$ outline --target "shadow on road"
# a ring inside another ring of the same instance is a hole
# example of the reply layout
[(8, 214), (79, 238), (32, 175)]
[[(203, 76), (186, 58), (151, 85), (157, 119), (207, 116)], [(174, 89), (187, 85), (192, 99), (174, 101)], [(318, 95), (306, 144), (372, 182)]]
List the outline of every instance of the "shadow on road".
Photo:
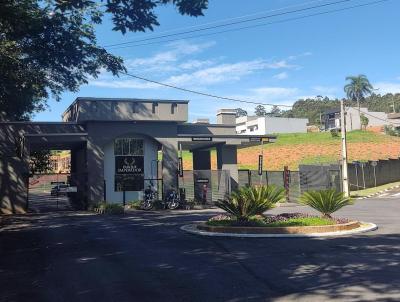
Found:
[(193, 213), (184, 215), (171, 213), (149, 213), (139, 212), (121, 216), (92, 215), (82, 212), (64, 212), (14, 217), (0, 233), (1, 255), (2, 260), (0, 280), (2, 287), (1, 301), (204, 301), (258, 301), (262, 300), (303, 301), (337, 300), (342, 301), (400, 301), (400, 234), (375, 234), (328, 239), (282, 238), (208, 238), (187, 234), (178, 229), (182, 224), (206, 219), (210, 214)]

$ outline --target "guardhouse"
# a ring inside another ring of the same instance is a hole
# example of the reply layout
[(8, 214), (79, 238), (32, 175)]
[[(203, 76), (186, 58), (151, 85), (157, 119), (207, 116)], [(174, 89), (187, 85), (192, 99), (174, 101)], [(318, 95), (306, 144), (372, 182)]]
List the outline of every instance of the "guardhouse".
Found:
[(26, 211), (29, 206), (29, 174), (28, 165), (30, 152), (37, 150), (71, 150), (71, 172), (70, 183), (78, 188), (74, 198), (81, 200), (85, 206), (105, 200), (109, 202), (122, 202), (122, 198), (129, 200), (139, 199), (147, 181), (162, 180), (162, 191), (179, 188), (180, 169), (183, 169), (179, 159), (179, 152), (186, 149), (193, 153), (193, 170), (204, 171), (196, 174), (195, 178), (205, 180), (208, 176), (207, 171), (211, 171), (210, 149), (215, 149), (217, 157), (217, 170), (228, 172), (230, 191), (238, 185), (237, 149), (241, 147), (257, 145), (262, 141), (266, 143), (273, 142), (276, 136), (268, 135), (237, 135), (235, 122), (236, 112), (230, 109), (222, 109), (217, 112), (217, 124), (212, 124), (202, 121), (195, 123), (188, 123), (188, 100), (162, 100), (150, 99), (78, 97), (63, 113), (61, 122), (0, 122), (0, 193), (1, 211), (5, 213), (21, 213)]

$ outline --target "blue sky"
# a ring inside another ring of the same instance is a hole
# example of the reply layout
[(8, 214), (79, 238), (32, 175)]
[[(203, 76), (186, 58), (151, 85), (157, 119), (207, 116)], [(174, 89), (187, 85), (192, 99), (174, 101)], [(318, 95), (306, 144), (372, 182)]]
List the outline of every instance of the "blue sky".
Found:
[[(130, 73), (178, 86), (218, 95), (253, 101), (278, 104), (291, 104), (300, 98), (317, 96), (342, 97), (346, 75), (366, 74), (379, 93), (400, 92), (399, 27), (400, 1), (390, 0), (379, 4), (287, 22), (221, 34), (141, 46), (112, 49), (112, 53), (123, 57)], [(96, 79), (92, 79), (76, 93), (65, 92), (60, 103), (49, 99), (49, 109), (36, 115), (34, 121), (59, 121), (64, 110), (77, 96), (173, 99), (190, 99), (190, 119), (207, 118), (213, 120), (217, 109), (242, 107), (252, 114), (254, 106), (209, 98), (187, 93), (126, 77), (116, 78), (104, 72)], [(196, 26), (211, 22), (218, 22), (247, 15), (252, 18), (279, 12), (334, 2), (325, 0), (247, 0), (211, 0), (204, 17), (193, 18), (179, 15), (171, 5), (157, 9), (160, 25), (154, 32), (121, 34), (111, 31), (111, 24), (108, 19), (97, 29), (99, 45), (105, 45), (147, 38), (180, 28), (192, 29)], [(278, 21), (293, 17), (366, 3), (374, 0), (351, 0), (346, 3), (304, 12), (228, 27), (230, 28)]]

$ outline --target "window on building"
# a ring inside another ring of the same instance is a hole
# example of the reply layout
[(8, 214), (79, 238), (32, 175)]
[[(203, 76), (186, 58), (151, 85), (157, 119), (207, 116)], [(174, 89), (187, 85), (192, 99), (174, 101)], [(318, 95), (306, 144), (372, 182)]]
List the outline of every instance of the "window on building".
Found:
[(159, 103), (153, 102), (152, 105), (152, 112), (153, 114), (157, 114), (158, 104)]
[(143, 139), (129, 138), (121, 138), (115, 140), (114, 149), (114, 155), (144, 155)]
[(172, 104), (171, 105), (171, 114), (175, 114), (177, 111), (177, 105), (178, 104), (174, 103)]

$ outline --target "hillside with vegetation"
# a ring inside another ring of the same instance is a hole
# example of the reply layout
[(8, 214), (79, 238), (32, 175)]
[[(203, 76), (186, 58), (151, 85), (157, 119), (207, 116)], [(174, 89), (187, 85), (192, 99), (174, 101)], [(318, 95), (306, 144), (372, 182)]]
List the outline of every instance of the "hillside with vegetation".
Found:
[[(298, 169), (299, 164), (337, 163), (341, 156), (341, 142), (340, 137), (333, 137), (329, 132), (322, 132), (320, 133), (311, 133), (281, 134), (277, 136), (277, 142), (264, 145), (264, 168), (268, 170), (282, 170), (285, 165), (294, 170)], [(364, 161), (391, 158), (398, 158), (400, 155), (400, 138), (387, 135), (380, 133), (375, 133), (367, 131), (353, 131), (348, 133), (348, 153), (350, 161), (359, 160)], [(260, 146), (255, 146), (247, 148), (238, 149), (238, 160), (239, 168), (246, 169), (257, 169), (258, 157), (260, 153)], [(183, 155), (184, 165), (184, 169), (192, 169), (192, 154), (184, 151)], [(212, 168), (216, 170), (216, 152), (212, 150)]]
[[(310, 124), (315, 125), (320, 124), (320, 114), (326, 110), (340, 107), (340, 99), (330, 99), (327, 97), (317, 97), (315, 98), (301, 99), (295, 102), (291, 110), (283, 111), (279, 115), (286, 117), (305, 118), (309, 119)], [(382, 95), (378, 94), (372, 94), (360, 101), (362, 107), (367, 107), (371, 111), (376, 111), (389, 113), (393, 111), (393, 103), (395, 112), (400, 112), (400, 94), (389, 94)], [(345, 100), (345, 106), (357, 106), (356, 102), (354, 101)]]

